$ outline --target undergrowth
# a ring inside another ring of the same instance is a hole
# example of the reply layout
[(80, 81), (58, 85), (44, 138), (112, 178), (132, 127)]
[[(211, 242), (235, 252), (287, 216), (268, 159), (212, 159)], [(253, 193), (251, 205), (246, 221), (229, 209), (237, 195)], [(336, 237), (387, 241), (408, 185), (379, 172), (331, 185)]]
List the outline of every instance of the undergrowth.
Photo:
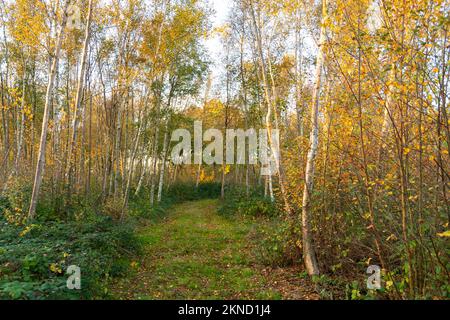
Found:
[[(28, 222), (26, 212), (29, 205), (30, 186), (22, 181), (18, 181), (0, 196), (0, 299), (100, 299), (110, 297), (107, 283), (113, 277), (120, 277), (129, 272), (135, 260), (141, 253), (141, 243), (135, 235), (135, 228), (143, 223), (155, 221), (164, 216), (172, 205), (183, 201), (217, 197), (220, 192), (220, 184), (200, 184), (199, 188), (186, 184), (177, 184), (167, 190), (161, 202), (151, 205), (148, 190), (143, 190), (136, 196), (132, 190), (125, 222), (119, 220), (122, 203), (121, 199), (108, 198), (100, 204), (94, 201), (99, 198), (98, 194), (88, 199), (75, 195), (71, 198), (70, 210), (60, 210), (62, 203), (54, 201), (55, 195), (51, 192), (44, 192), (37, 210), (37, 218)], [(69, 276), (66, 272), (70, 265), (79, 266), (81, 273), (81, 290), (68, 289), (67, 282)]]

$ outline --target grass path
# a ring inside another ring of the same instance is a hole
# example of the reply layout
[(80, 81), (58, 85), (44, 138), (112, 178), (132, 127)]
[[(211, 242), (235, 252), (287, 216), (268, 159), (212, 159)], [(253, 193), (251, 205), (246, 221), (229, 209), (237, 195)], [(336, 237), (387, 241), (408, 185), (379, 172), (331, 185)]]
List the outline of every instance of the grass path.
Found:
[(257, 263), (254, 257), (254, 244), (248, 237), (255, 225), (250, 221), (238, 217), (231, 219), (220, 216), (216, 213), (217, 200), (203, 200), (184, 203), (174, 207), (168, 217), (164, 221), (143, 228), (139, 234), (144, 246), (144, 258), (136, 265), (134, 273), (114, 284), (112, 291), (114, 297), (121, 299), (278, 299), (283, 297), (282, 293), (270, 284), (270, 280)]

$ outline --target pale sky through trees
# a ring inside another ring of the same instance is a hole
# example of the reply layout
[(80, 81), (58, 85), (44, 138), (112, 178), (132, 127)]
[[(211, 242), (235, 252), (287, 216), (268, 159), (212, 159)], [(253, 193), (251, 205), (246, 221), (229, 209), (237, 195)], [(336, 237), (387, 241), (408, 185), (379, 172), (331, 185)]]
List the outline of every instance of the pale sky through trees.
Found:
[[(218, 79), (224, 72), (223, 64), (221, 60), (221, 55), (223, 55), (223, 43), (222, 43), (219, 35), (213, 33), (212, 36), (207, 39), (205, 43), (213, 65), (210, 68), (214, 86), (218, 85), (219, 79)], [(211, 8), (214, 10), (214, 15), (210, 18), (213, 29), (222, 26), (226, 23), (232, 4), (232, 0), (206, 0)], [(380, 9), (379, 4), (375, 0), (368, 9), (367, 13), (369, 16), (367, 23), (367, 27), (371, 32), (375, 32), (381, 26)], [(304, 48), (304, 55), (310, 55), (314, 56), (317, 49), (317, 39), (314, 39), (312, 35), (308, 32), (303, 34)], [(292, 53), (293, 54), (295, 43), (293, 37), (286, 40), (290, 44)], [(308, 72), (312, 73), (312, 69)]]
[[(206, 47), (208, 50), (211, 59), (215, 67), (211, 67), (213, 82), (215, 85), (217, 82), (217, 78), (223, 70), (221, 66), (221, 57), (220, 57), (223, 47), (219, 36), (216, 33), (214, 36), (207, 39), (206, 42)], [(211, 17), (212, 28), (218, 27), (224, 24), (226, 20), (229, 10), (231, 6), (232, 2), (231, 0), (208, 0), (209, 4), (214, 10), (214, 15), (215, 16)]]

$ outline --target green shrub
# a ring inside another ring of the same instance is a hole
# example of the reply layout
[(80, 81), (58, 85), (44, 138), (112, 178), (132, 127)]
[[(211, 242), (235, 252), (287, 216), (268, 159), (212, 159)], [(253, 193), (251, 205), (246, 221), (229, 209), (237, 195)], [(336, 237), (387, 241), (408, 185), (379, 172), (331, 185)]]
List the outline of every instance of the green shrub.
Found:
[[(139, 253), (139, 243), (134, 236), (132, 224), (120, 224), (105, 216), (96, 216), (81, 222), (49, 222), (24, 226), (13, 225), (3, 220), (0, 224), (0, 299), (84, 299), (102, 296), (104, 292), (104, 287), (109, 277), (123, 274), (126, 270), (124, 263), (129, 256)], [(78, 265), (81, 270), (81, 290), (69, 290), (66, 286), (67, 276), (65, 272), (70, 265)]]
[[(140, 243), (134, 233), (136, 217), (154, 220), (164, 215), (173, 204), (188, 201), (209, 198), (217, 198), (220, 194), (221, 185), (217, 183), (202, 183), (197, 187), (193, 184), (177, 184), (170, 187), (164, 194), (162, 202), (154, 206), (150, 205), (148, 190), (143, 189), (141, 194), (135, 196), (133, 190), (130, 193), (128, 219), (124, 224), (119, 222), (122, 205), (122, 200), (108, 199), (96, 208), (93, 200), (99, 195), (91, 195), (92, 199), (84, 199), (82, 195), (73, 194), (69, 205), (65, 204), (63, 195), (54, 200), (55, 194), (50, 192), (43, 192), (38, 205), (36, 218), (31, 225), (26, 218), (31, 188), (26, 182), (16, 180), (9, 186), (8, 191), (0, 195), (0, 299), (87, 299), (107, 297), (106, 285), (110, 278), (124, 275), (129, 270), (130, 258), (140, 254)], [(71, 265), (79, 266), (81, 271), (81, 290), (68, 290), (66, 283), (68, 276), (65, 271)], [(43, 190), (52, 189), (44, 185)]]
[(29, 206), (29, 200), (32, 189), (32, 185), (27, 181), (20, 178), (12, 179), (8, 182), (8, 187), (0, 196), (0, 213), (4, 219), (13, 224), (20, 225), (25, 223), (26, 219), (26, 213)]
[[(187, 201), (192, 201), (206, 199), (219, 198), (221, 187), (220, 183), (210, 182), (212, 183), (201, 183), (197, 186), (193, 183), (178, 183), (171, 186), (164, 191), (161, 202), (151, 206), (149, 197), (150, 191), (146, 188), (142, 188), (140, 194), (136, 195), (134, 189), (130, 193), (130, 199), (128, 209), (129, 215), (133, 217), (139, 217), (154, 221), (165, 215), (168, 209), (175, 204)], [(155, 196), (155, 203), (156, 201), (156, 194)]]
[(251, 190), (248, 197), (245, 188), (240, 187), (231, 187), (226, 190), (225, 195), (225, 199), (219, 204), (218, 213), (225, 216), (231, 217), (235, 215), (241, 215), (257, 219), (262, 219), (254, 233), (255, 241), (258, 245), (256, 251), (257, 258), (262, 264), (273, 266), (285, 266), (299, 263), (301, 256), (298, 239), (300, 234), (298, 225), (291, 223), (289, 219), (283, 217), (282, 210), (278, 207), (276, 202), (272, 202), (269, 198), (263, 196), (263, 191), (260, 189)]
[(280, 267), (295, 265), (301, 263), (300, 230), (300, 226), (294, 222), (288, 219), (272, 218), (264, 223), (260, 224), (255, 234), (256, 240), (258, 244), (256, 251), (257, 258), (262, 264), (271, 266)]
[(248, 196), (245, 189), (241, 187), (235, 187), (233, 188), (228, 188), (225, 193), (225, 198), (221, 203), (218, 210), (220, 214), (227, 216), (238, 214), (247, 216), (260, 217), (258, 216), (273, 217), (278, 216), (280, 212), (277, 207), (276, 203), (272, 202), (269, 198), (263, 196), (261, 190), (252, 190)]
[(169, 199), (173, 202), (177, 203), (187, 201), (191, 201), (203, 199), (219, 198), (221, 191), (221, 184), (216, 182), (204, 182), (206, 183), (201, 183), (197, 186), (193, 183), (178, 183), (171, 186), (165, 193), (165, 198)]

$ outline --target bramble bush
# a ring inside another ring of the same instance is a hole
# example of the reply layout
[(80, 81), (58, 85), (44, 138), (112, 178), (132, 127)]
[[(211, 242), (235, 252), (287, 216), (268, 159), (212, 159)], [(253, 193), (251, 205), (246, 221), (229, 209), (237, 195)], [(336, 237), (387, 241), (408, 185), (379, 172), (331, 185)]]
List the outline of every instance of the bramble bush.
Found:
[[(130, 225), (120, 224), (105, 216), (98, 216), (87, 221), (81, 222), (48, 222), (19, 226), (10, 224), (2, 218), (0, 222), (0, 299), (17, 299), (90, 298), (107, 293), (101, 285), (110, 277), (119, 275), (126, 270), (126, 257), (131, 253), (136, 254), (139, 249)], [(78, 265), (81, 270), (82, 290), (67, 290), (65, 271), (69, 265)]]
[[(133, 235), (137, 222), (153, 221), (163, 216), (172, 205), (179, 202), (209, 198), (217, 198), (220, 194), (220, 183), (202, 183), (196, 188), (194, 184), (175, 184), (166, 191), (162, 202), (154, 206), (150, 205), (148, 190), (144, 189), (139, 195), (130, 194), (128, 218), (124, 223), (119, 222), (122, 201), (107, 198), (100, 206), (74, 193), (70, 207), (70, 213), (57, 211), (60, 205), (52, 200), (55, 196), (51, 192), (43, 193), (37, 211), (37, 217), (33, 223), (27, 222), (26, 215), (31, 192), (30, 185), (23, 181), (12, 181), (14, 186), (0, 196), (0, 299), (80, 299), (109, 298), (107, 285), (110, 278), (124, 275), (129, 269), (131, 258), (135, 258), (141, 253), (139, 240)], [(78, 265), (81, 271), (81, 290), (68, 290), (66, 283), (68, 276), (66, 272), (69, 265)], [(44, 185), (43, 189), (49, 189), (48, 185)], [(99, 198), (98, 195), (91, 198)]]
[[(0, 196), (0, 299), (84, 299), (109, 296), (105, 286), (109, 278), (123, 274), (128, 268), (130, 258), (139, 253), (139, 243), (133, 232), (133, 222), (120, 223), (102, 212), (95, 213), (91, 210), (77, 209), (81, 212), (63, 220), (61, 216), (50, 213), (53, 209), (44, 195), (37, 212), (37, 218), (31, 223), (26, 221), (26, 208), (29, 202), (29, 187), (16, 182), (14, 188), (10, 188)], [(66, 270), (69, 265), (77, 265), (81, 271), (81, 290), (68, 290), (66, 283), (67, 279)]]

